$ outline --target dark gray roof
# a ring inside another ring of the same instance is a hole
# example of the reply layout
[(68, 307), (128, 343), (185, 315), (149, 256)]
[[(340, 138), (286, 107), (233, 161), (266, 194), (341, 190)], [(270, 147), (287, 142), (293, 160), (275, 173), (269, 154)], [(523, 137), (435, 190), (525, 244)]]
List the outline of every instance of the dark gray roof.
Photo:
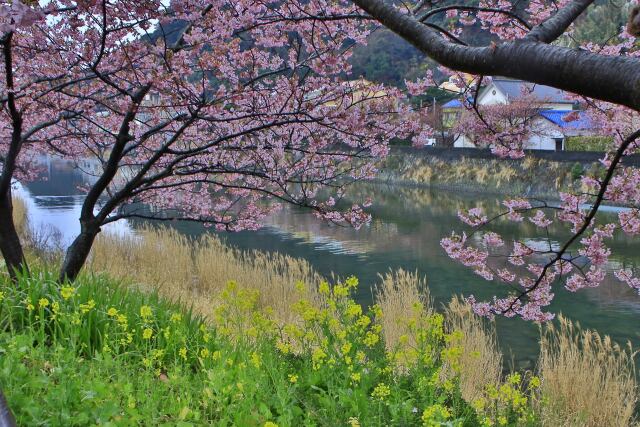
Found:
[(548, 86), (517, 80), (495, 77), (494, 77), (492, 81), (500, 91), (504, 93), (509, 99), (517, 99), (526, 94), (533, 94), (537, 99), (541, 101), (563, 103), (574, 103), (575, 101), (569, 98), (568, 93), (562, 90)]

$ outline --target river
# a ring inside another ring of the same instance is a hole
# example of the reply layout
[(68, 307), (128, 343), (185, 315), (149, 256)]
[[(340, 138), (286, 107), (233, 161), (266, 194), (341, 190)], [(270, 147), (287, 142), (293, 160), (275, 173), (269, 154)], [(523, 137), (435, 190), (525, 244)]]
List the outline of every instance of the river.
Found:
[[(457, 217), (457, 210), (480, 206), (497, 213), (499, 200), (493, 197), (430, 189), (392, 187), (383, 185), (361, 185), (353, 190), (358, 196), (370, 195), (374, 202), (371, 211), (373, 219), (371, 225), (358, 230), (330, 225), (320, 221), (308, 212), (295, 208), (286, 208), (270, 218), (263, 229), (252, 232), (224, 233), (223, 237), (230, 244), (243, 249), (256, 249), (279, 252), (306, 259), (321, 273), (328, 276), (332, 272), (342, 277), (356, 274), (361, 284), (356, 295), (357, 301), (370, 305), (372, 298), (372, 285), (376, 283), (378, 274), (397, 268), (418, 272), (426, 277), (431, 293), (437, 305), (445, 304), (455, 293), (487, 298), (499, 290), (499, 286), (485, 281), (448, 258), (440, 247), (439, 240), (454, 230), (463, 228)], [(571, 294), (558, 286), (551, 310), (605, 334), (622, 344), (631, 341), (636, 348), (640, 343), (640, 333), (637, 327), (640, 316), (640, 295), (610, 276), (601, 287)], [(37, 229), (56, 227), (66, 244), (79, 229), (77, 220), (83, 196), (79, 187), (92, 179), (69, 163), (59, 161), (46, 162), (43, 179), (20, 187), (18, 191), (27, 202), (32, 226)], [(513, 361), (517, 368), (531, 368), (537, 356), (539, 331), (536, 326), (517, 319), (497, 319), (498, 338), (508, 364)], [(640, 267), (640, 241), (618, 236), (610, 243), (614, 251), (608, 268)], [(498, 231), (509, 237), (534, 243), (542, 238), (530, 223), (500, 224)], [(209, 231), (192, 224), (175, 224), (182, 232), (194, 235)], [(134, 225), (121, 222), (107, 226), (110, 231), (129, 233), (135, 231)], [(551, 229), (554, 242), (561, 242), (570, 235), (565, 229)], [(615, 214), (604, 212), (601, 217)]]

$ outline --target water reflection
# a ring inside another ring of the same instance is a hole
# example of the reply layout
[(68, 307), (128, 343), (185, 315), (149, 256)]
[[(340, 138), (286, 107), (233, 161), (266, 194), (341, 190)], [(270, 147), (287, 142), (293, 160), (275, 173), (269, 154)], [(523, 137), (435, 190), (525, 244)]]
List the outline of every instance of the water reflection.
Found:
[[(441, 238), (460, 226), (455, 212), (477, 206), (497, 213), (500, 209), (499, 199), (433, 190), (364, 185), (351, 190), (358, 196), (371, 196), (375, 203), (371, 210), (373, 220), (370, 226), (358, 230), (323, 223), (307, 212), (294, 208), (285, 208), (268, 220), (266, 227), (256, 232), (225, 234), (225, 239), (231, 244), (243, 249), (275, 250), (309, 260), (316, 269), (327, 275), (333, 272), (342, 277), (353, 274), (358, 276), (362, 284), (355, 297), (367, 305), (372, 299), (371, 286), (376, 282), (378, 274), (399, 267), (426, 275), (431, 292), (438, 304), (447, 302), (453, 294), (474, 294), (480, 298), (488, 298), (499, 290), (497, 285), (490, 284), (446, 257), (439, 244)], [(635, 327), (640, 311), (640, 296), (610, 276), (603, 286), (573, 294), (559, 288), (551, 310), (562, 313), (586, 326), (610, 335), (619, 342), (631, 341), (640, 345), (640, 335)], [(92, 179), (74, 168), (72, 164), (49, 162), (46, 168), (45, 180), (29, 184), (22, 190), (27, 197), (32, 223), (37, 226), (52, 224), (60, 229), (67, 243), (79, 229), (78, 221), (82, 192), (78, 188)], [(522, 365), (531, 364), (537, 353), (538, 327), (515, 319), (499, 319), (498, 324), (499, 340), (506, 354), (512, 349), (515, 361)], [(621, 235), (612, 242), (613, 254), (609, 268), (640, 266), (640, 242)], [(539, 230), (530, 223), (505, 223), (498, 224), (498, 231), (505, 235), (547, 244)], [(197, 235), (210, 231), (193, 224), (179, 223), (176, 227), (186, 234)], [(131, 232), (140, 222), (110, 224), (111, 231)], [(568, 231), (562, 228), (551, 229), (554, 245), (570, 236)], [(604, 219), (614, 213), (603, 213)]]

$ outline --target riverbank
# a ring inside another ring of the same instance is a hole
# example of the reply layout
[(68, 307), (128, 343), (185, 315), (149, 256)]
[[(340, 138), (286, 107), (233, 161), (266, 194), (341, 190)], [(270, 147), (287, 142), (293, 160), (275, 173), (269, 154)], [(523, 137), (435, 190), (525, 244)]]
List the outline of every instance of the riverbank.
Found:
[(565, 156), (557, 159), (549, 153), (528, 153), (524, 159), (515, 160), (498, 158), (483, 150), (459, 149), (419, 149), (395, 148), (381, 166), (377, 181), (394, 185), (431, 188), (453, 191), (459, 191), (497, 195), (507, 195), (558, 200), (560, 192), (570, 192), (581, 191), (580, 175), (599, 176), (604, 173), (604, 169), (598, 160), (600, 153), (558, 153)]
[(328, 283), (302, 260), (258, 252), (232, 250), (212, 236), (192, 240), (172, 230), (147, 228), (128, 238), (102, 234), (86, 273), (71, 287), (59, 288), (46, 272), (46, 266), (34, 260), (33, 278), (25, 278), (15, 287), (4, 278), (0, 308), (0, 347), (11, 350), (0, 362), (0, 382), (23, 425), (58, 419), (70, 426), (77, 415), (88, 423), (111, 423), (116, 425), (165, 423), (269, 425), (393, 425), (397, 424), (454, 425), (630, 425), (637, 390), (632, 361), (627, 351), (591, 332), (578, 332), (565, 320), (542, 336), (543, 351), (536, 370), (503, 374), (492, 323), (483, 322), (455, 297), (441, 314), (435, 310), (423, 278), (399, 270), (380, 278), (375, 293), (375, 306), (368, 312), (350, 298), (358, 283), (355, 278)]
[(459, 300), (452, 301), (444, 315), (436, 313), (425, 299), (410, 301), (418, 296), (415, 279), (405, 273), (388, 276), (380, 288), (379, 305), (364, 313), (348, 296), (357, 282), (352, 279), (317, 290), (323, 299), (320, 306), (303, 298), (292, 308), (299, 317), (283, 326), (273, 319), (273, 311), (258, 308), (256, 295), (230, 283), (223, 292), (213, 320), (208, 321), (184, 307), (104, 275), (83, 274), (77, 282), (60, 288), (46, 271), (36, 268), (30, 278), (24, 277), (14, 285), (3, 274), (0, 313), (3, 327), (0, 333), (0, 384), (20, 425), (77, 425), (98, 424), (121, 425), (230, 425), (284, 426), (303, 425), (469, 425), (533, 425), (631, 425), (636, 388), (627, 354), (596, 335), (577, 334), (564, 323), (559, 331), (549, 331), (539, 376), (530, 372), (499, 375), (499, 358), (490, 332)]

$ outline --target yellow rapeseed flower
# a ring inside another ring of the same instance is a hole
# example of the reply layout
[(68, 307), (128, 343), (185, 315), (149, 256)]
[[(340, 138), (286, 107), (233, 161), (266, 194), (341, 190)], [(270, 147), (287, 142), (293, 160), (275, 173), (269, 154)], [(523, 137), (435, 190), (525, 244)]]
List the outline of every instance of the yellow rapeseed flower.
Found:
[(151, 307), (147, 306), (148, 305), (144, 305), (140, 307), (140, 316), (145, 320), (152, 317), (153, 313)]
[(344, 354), (348, 354), (350, 351), (352, 347), (352, 345), (350, 342), (346, 342), (342, 345), (341, 350), (341, 352)]
[(128, 320), (125, 314), (118, 314), (117, 317), (117, 321), (121, 328), (126, 331), (128, 328)]
[(60, 290), (61, 295), (63, 299), (67, 300), (72, 297), (73, 297), (76, 292), (76, 289), (70, 286), (63, 286)]
[(277, 427), (279, 426), (275, 423), (270, 421), (269, 421), (265, 422), (265, 423), (263, 427)]
[(108, 316), (113, 317), (114, 317), (118, 315), (118, 310), (114, 307), (110, 307), (107, 312)]
[(507, 378), (508, 383), (512, 384), (513, 385), (518, 385), (521, 381), (521, 377), (519, 373), (512, 373), (514, 374), (510, 374)]
[(201, 358), (205, 359), (206, 358), (209, 356), (210, 352), (207, 348), (203, 348), (200, 352), (200, 354)]
[(288, 377), (289, 381), (294, 384), (297, 383), (298, 379), (298, 376), (294, 374), (289, 374)]
[(255, 352), (253, 352), (251, 356), (251, 362), (257, 370), (258, 369), (261, 367), (262, 362), (260, 356)]
[(46, 298), (41, 298), (40, 300), (39, 298), (38, 304), (40, 308), (44, 308), (48, 306), (49, 306), (49, 300)]
[(147, 328), (143, 330), (143, 339), (149, 339), (153, 336), (153, 332), (152, 329), (148, 328)]
[(91, 299), (84, 304), (80, 304), (80, 306), (81, 312), (86, 314), (94, 308), (96, 304), (94, 300), (92, 299)]
[(182, 319), (182, 315), (179, 313), (173, 313), (170, 318), (170, 321), (173, 323), (177, 323), (181, 321)]
[(315, 370), (319, 369), (319, 368), (327, 357), (327, 355), (323, 350), (319, 348), (315, 348), (312, 353), (312, 359), (313, 369)]
[(365, 328), (371, 323), (371, 319), (367, 316), (365, 315), (361, 315), (356, 322), (357, 325), (363, 328)]
[(179, 354), (185, 361), (187, 358), (187, 349), (184, 347), (183, 347), (179, 350)]
[(382, 316), (382, 311), (381, 307), (377, 304), (376, 304), (372, 306), (370, 310), (374, 317), (378, 318)]
[(329, 285), (326, 281), (322, 281), (319, 285), (318, 288), (318, 292), (322, 295), (327, 295), (330, 293), (330, 289)]
[(351, 276), (350, 277), (346, 279), (345, 284), (347, 288), (354, 289), (358, 287), (359, 282), (356, 276)]
[(362, 307), (358, 304), (352, 301), (350, 301), (345, 311), (346, 315), (351, 318), (354, 318), (361, 315), (362, 313)]
[(390, 387), (383, 383), (379, 383), (374, 389), (371, 395), (374, 399), (383, 400), (385, 400), (391, 393)]
[(375, 345), (379, 342), (379, 335), (373, 333), (369, 331), (368, 331), (363, 341), (364, 344), (369, 347), (373, 347)]
[(442, 425), (442, 422), (445, 421), (451, 417), (451, 413), (448, 408), (442, 405), (438, 404), (434, 404), (425, 409), (422, 415), (423, 426), (438, 426)]
[(540, 387), (541, 383), (540, 378), (536, 376), (532, 376), (529, 382), (529, 388), (536, 388)]
[(335, 285), (333, 290), (334, 296), (339, 298), (348, 296), (349, 292), (348, 288), (344, 286), (339, 285)]

